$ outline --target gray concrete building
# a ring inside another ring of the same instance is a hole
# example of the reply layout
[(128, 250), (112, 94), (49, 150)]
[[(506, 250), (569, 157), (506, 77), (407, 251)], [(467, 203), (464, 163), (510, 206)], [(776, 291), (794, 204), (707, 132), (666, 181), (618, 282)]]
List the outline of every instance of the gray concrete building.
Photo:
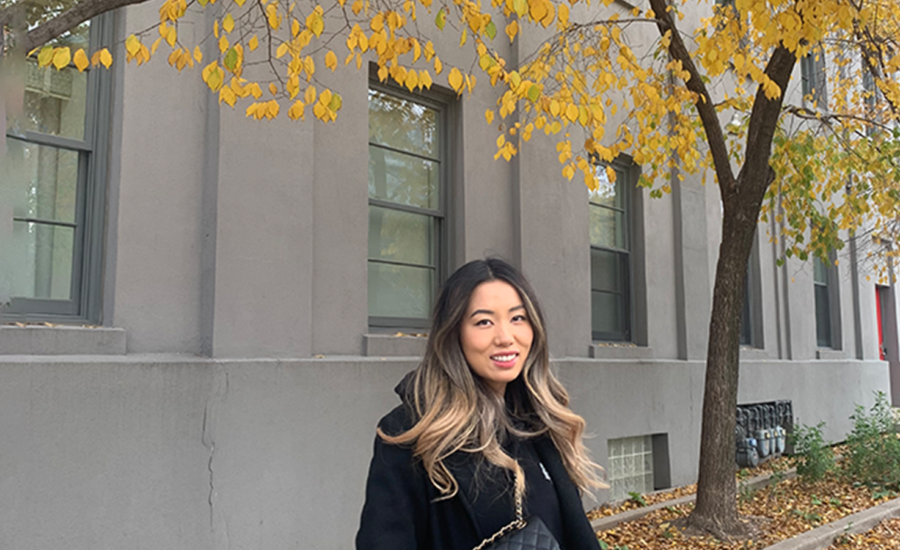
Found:
[[(599, 493), (602, 501), (625, 493), (693, 483), (697, 477), (705, 352), (721, 214), (716, 187), (691, 176), (661, 200), (634, 186), (641, 169), (624, 157), (613, 164), (619, 178), (596, 193), (561, 177), (553, 143), (537, 135), (512, 162), (494, 161), (494, 136), (483, 117), (498, 95), (486, 84), (462, 100), (440, 89), (417, 95), (378, 83), (365, 71), (344, 70), (324, 77), (344, 95), (337, 123), (254, 121), (219, 103), (196, 74), (177, 74), (161, 56), (142, 67), (116, 62), (110, 71), (27, 73), (25, 109), (32, 117), (7, 128), (7, 160), (0, 203), (0, 289), (9, 299), (0, 338), (0, 547), (39, 550), (186, 549), (342, 550), (352, 547), (377, 420), (398, 402), (392, 387), (417, 364), (433, 296), (444, 277), (466, 261), (497, 254), (520, 266), (533, 283), (547, 316), (553, 364), (572, 396), (574, 410), (586, 418), (592, 455), (606, 468), (614, 489)], [(854, 404), (871, 405), (874, 391), (891, 392), (889, 366), (880, 356), (879, 325), (897, 362), (893, 287), (877, 289), (849, 260), (832, 266), (791, 261), (779, 269), (775, 223), (760, 223), (750, 262), (738, 402), (791, 400), (797, 423), (827, 422), (826, 437), (837, 442), (849, 431)], [(150, 3), (95, 20), (85, 40), (114, 44), (159, 19)], [(462, 65), (469, 51), (443, 48), (459, 57), (446, 62)], [(181, 32), (204, 33), (202, 16)]]

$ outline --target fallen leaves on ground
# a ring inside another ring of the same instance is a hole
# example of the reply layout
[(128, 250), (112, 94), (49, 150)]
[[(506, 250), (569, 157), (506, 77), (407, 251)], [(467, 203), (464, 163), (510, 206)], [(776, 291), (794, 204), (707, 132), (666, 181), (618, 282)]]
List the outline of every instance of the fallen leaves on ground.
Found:
[(895, 495), (876, 491), (864, 486), (855, 486), (845, 482), (836, 474), (831, 474), (825, 480), (815, 483), (806, 483), (796, 479), (782, 479), (754, 492), (738, 492), (738, 510), (742, 517), (756, 518), (755, 528), (759, 531), (751, 540), (724, 542), (709, 536), (687, 536), (673, 524), (687, 516), (693, 508), (693, 503), (663, 508), (636, 520), (622, 523), (609, 530), (598, 532), (598, 537), (610, 548), (627, 546), (629, 550), (669, 548), (704, 550), (730, 550), (762, 548), (822, 525), (874, 506)]
[(858, 534), (846, 534), (839, 537), (834, 544), (833, 543), (827, 550), (842, 550), (865, 549), (877, 548), (878, 549), (900, 549), (900, 518), (891, 518), (883, 521), (873, 529), (867, 532)]
[[(672, 500), (696, 493), (696, 484), (689, 485), (642, 495), (643, 504), (633, 499), (628, 499), (624, 501), (617, 501), (604, 504), (588, 512), (588, 516), (590, 520), (611, 516), (630, 510), (652, 505), (662, 502)], [(737, 480), (747, 479), (758, 476), (771, 474), (777, 471), (786, 471), (790, 466), (789, 457), (780, 457), (766, 462), (751, 470), (742, 470), (736, 473)]]

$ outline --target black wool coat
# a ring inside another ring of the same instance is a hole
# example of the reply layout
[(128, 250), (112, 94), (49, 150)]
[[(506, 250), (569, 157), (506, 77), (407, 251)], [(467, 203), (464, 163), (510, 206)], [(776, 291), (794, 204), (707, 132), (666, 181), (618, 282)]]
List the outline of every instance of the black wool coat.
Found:
[[(473, 507), (475, 491), (492, 491), (491, 484), (480, 483), (476, 478), (477, 459), (468, 453), (455, 453), (444, 462), (459, 484), (458, 494), (450, 499), (436, 500), (440, 495), (429, 479), (420, 462), (414, 459), (410, 447), (387, 444), (376, 436), (366, 489), (366, 498), (356, 539), (356, 550), (471, 550), (496, 531), (487, 531), (484, 512)], [(560, 542), (563, 550), (599, 550), (599, 543), (584, 512), (578, 490), (566, 471), (559, 453), (549, 436), (535, 438), (534, 445), (556, 488), (565, 536)], [(402, 404), (380, 420), (379, 425), (386, 434), (400, 434), (413, 425), (411, 410)], [(487, 495), (481, 494), (477, 501), (488, 502), (494, 498), (506, 499), (508, 518), (490, 518), (501, 525), (511, 522), (515, 517), (512, 490)]]

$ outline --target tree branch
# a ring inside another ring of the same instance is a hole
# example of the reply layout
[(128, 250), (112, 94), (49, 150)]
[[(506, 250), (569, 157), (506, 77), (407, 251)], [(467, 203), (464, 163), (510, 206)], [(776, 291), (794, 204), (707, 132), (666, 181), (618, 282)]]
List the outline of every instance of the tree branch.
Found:
[(776, 99), (768, 99), (762, 86), (758, 87), (751, 112), (748, 128), (745, 161), (738, 178), (741, 183), (750, 189), (750, 193), (763, 193), (770, 182), (769, 167), (769, 159), (771, 155), (771, 146), (780, 115), (788, 83), (796, 61), (796, 55), (782, 45), (774, 49), (764, 72), (782, 91)]
[[(21, 47), (23, 51), (28, 52), (43, 45), (88, 20), (96, 16), (124, 6), (140, 4), (148, 0), (82, 0), (70, 9), (42, 24), (28, 31), (23, 40)], [(4, 22), (6, 17), (11, 18), (12, 12), (23, 7), (23, 3), (19, 3), (0, 11), (0, 25)]]
[(666, 0), (649, 0), (661, 36), (670, 30), (672, 35), (669, 50), (674, 59), (681, 62), (684, 69), (689, 72), (690, 77), (685, 83), (687, 88), (698, 95), (696, 105), (706, 133), (720, 187), (724, 197), (729, 197), (735, 192), (735, 181), (728, 153), (728, 149), (717, 113), (711, 99), (710, 95), (694, 62), (676, 26), (668, 7)]

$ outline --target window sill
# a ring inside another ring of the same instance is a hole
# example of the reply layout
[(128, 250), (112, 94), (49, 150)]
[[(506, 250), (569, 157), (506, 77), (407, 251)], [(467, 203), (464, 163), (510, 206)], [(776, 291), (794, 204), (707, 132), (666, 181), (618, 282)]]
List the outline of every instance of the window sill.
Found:
[(760, 348), (758, 348), (742, 345), (740, 349), (740, 360), (758, 361), (767, 360), (773, 358), (767, 350)]
[(371, 357), (420, 357), (424, 356), (427, 342), (427, 337), (406, 335), (398, 336), (394, 334), (374, 334), (370, 333), (363, 336), (363, 345), (365, 355)]
[(28, 325), (23, 327), (12, 325), (0, 326), (0, 355), (126, 355), (126, 334), (124, 329), (100, 327), (92, 328), (85, 327)]
[(816, 359), (823, 360), (838, 360), (847, 359), (847, 353), (843, 350), (827, 348), (818, 348), (816, 351)]
[(654, 357), (652, 348), (640, 346), (628, 343), (616, 343), (596, 342), (591, 344), (589, 351), (589, 357), (600, 359), (650, 359)]

